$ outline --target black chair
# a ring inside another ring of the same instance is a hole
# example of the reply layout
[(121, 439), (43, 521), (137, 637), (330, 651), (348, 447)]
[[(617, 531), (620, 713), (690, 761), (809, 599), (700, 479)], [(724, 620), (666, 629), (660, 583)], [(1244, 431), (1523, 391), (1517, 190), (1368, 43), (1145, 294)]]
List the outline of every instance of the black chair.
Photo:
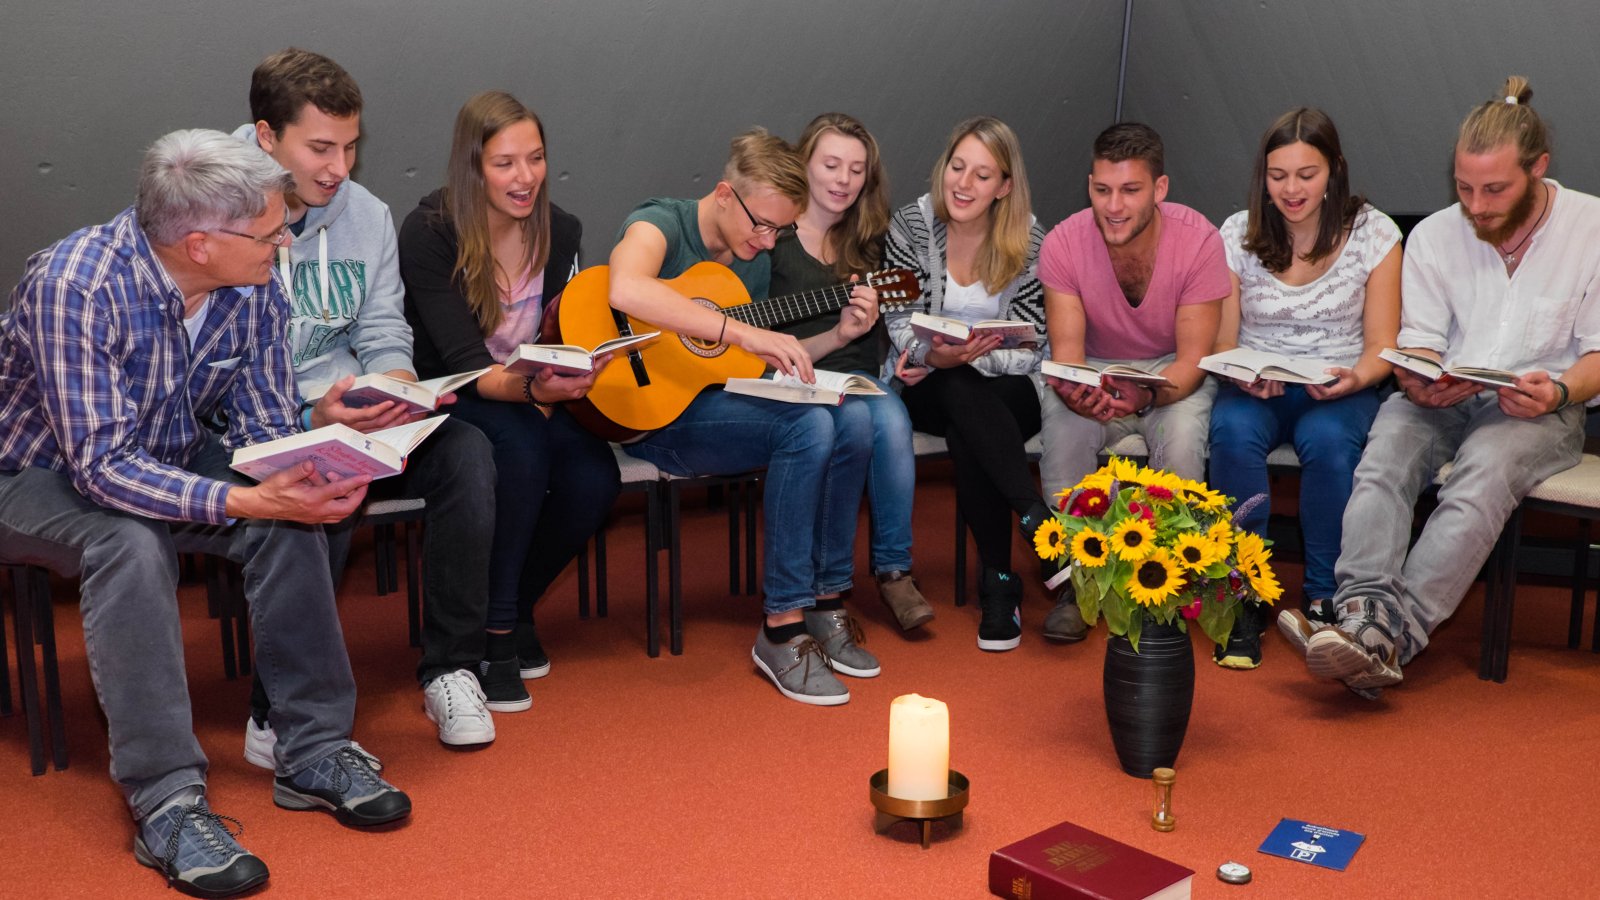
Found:
[[(63, 716), (49, 575), (45, 568), (10, 562), (0, 564), (1, 581), (9, 584), (13, 608), (13, 629), (20, 694), (29, 735), (31, 772), (35, 777), (46, 772), (44, 719), (47, 719), (52, 761), (58, 771), (68, 767), (68, 755)], [(35, 645), (41, 648), (45, 701), (42, 717), (38, 692), (39, 675), (34, 650)], [(13, 713), (10, 701), (9, 670), (0, 664), (3, 676), (4, 703), (0, 711), (8, 715)], [(4, 642), (3, 619), (0, 615), (0, 646)]]

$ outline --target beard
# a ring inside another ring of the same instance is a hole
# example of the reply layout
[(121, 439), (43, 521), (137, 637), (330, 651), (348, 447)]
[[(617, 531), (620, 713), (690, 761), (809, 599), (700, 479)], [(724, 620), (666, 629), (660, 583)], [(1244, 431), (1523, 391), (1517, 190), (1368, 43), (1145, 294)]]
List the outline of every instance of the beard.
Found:
[(1462, 214), (1471, 222), (1476, 237), (1480, 240), (1498, 247), (1505, 243), (1533, 217), (1536, 180), (1529, 176), (1522, 193), (1498, 225), (1487, 227), (1482, 226), (1462, 206)]
[(1129, 232), (1127, 236), (1120, 240), (1113, 242), (1107, 233), (1107, 228), (1096, 213), (1096, 223), (1103, 239), (1108, 246), (1115, 247), (1125, 246), (1132, 243), (1146, 231), (1154, 221), (1158, 208), (1156, 204), (1152, 204), (1129, 223)]

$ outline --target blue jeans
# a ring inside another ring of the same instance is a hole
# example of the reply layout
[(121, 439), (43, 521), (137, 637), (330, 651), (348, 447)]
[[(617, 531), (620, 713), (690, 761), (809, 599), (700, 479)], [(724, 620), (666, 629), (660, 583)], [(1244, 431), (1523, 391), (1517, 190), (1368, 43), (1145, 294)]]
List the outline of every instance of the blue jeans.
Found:
[[(1301, 464), (1299, 517), (1305, 544), (1304, 591), (1309, 600), (1331, 598), (1335, 591), (1334, 566), (1340, 552), (1344, 511), (1351, 493), (1354, 474), (1379, 405), (1375, 389), (1369, 388), (1331, 401), (1316, 401), (1299, 385), (1286, 385), (1282, 396), (1264, 400), (1251, 396), (1230, 383), (1222, 384), (1215, 399), (1210, 420), (1210, 486), (1236, 499), (1241, 504), (1257, 494), (1270, 494), (1266, 458), (1279, 445), (1291, 441)], [(1235, 524), (1265, 537), (1270, 504), (1264, 499)]]
[(535, 602), (606, 520), (620, 488), (620, 476), (610, 444), (584, 430), (560, 407), (548, 418), (532, 405), (483, 399), (468, 391), (460, 393), (451, 412), (480, 429), (492, 445), (496, 476), (494, 533), (489, 555), (487, 629), (509, 630), (518, 622), (531, 622)]
[(712, 390), (700, 394), (674, 423), (625, 448), (629, 453), (679, 477), (740, 474), (764, 468), (764, 611), (769, 615), (813, 607), (817, 595), (841, 592), (851, 587), (856, 524), (872, 446), (872, 420), (865, 404), (851, 397), (838, 407), (784, 403)]
[[(41, 565), (66, 576), (81, 575), (80, 601), (89, 671), (108, 725), (111, 774), (138, 820), (179, 789), (204, 785), (208, 762), (193, 732), (176, 595), (177, 552), (210, 552), (242, 564), (253, 632), (256, 667), (270, 699), (279, 774), (295, 774), (348, 741), (355, 711), (355, 686), (334, 601), (324, 534), (320, 527), (267, 520), (242, 520), (227, 526), (156, 521), (99, 506), (78, 493), (67, 474), (36, 467), (0, 476), (0, 536), (8, 559)], [(241, 481), (227, 469), (228, 454), (211, 435), (187, 470), (218, 480)]]
[(870, 556), (873, 572), (908, 571), (912, 568), (912, 518), (916, 476), (910, 416), (900, 396), (872, 372), (856, 371), (887, 391), (884, 396), (861, 397), (836, 409), (842, 410), (854, 405), (864, 405), (870, 415), (872, 432), (872, 453), (866, 481), (866, 490), (870, 505)]

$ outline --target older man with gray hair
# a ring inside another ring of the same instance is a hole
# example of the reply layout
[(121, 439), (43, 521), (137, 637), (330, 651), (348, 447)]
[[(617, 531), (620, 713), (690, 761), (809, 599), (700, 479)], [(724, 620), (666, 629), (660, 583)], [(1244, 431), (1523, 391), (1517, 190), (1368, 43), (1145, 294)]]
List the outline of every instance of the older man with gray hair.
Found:
[[(248, 486), (228, 470), (229, 450), (296, 433), (298, 400), (285, 337), (290, 310), (280, 285), (271, 278), (274, 250), (289, 239), (284, 202), (293, 180), (269, 156), (220, 132), (196, 130), (170, 133), (150, 147), (142, 167), (136, 204), (105, 225), (82, 229), (31, 257), (0, 327), (0, 541), (8, 557), (81, 577), (81, 607), (90, 673), (109, 727), (110, 768), (136, 819), (135, 856), (187, 894), (220, 897), (258, 886), (269, 876), (264, 863), (241, 847), (204, 797), (207, 760), (193, 732), (175, 590), (178, 551), (221, 554), (244, 565), (260, 674), (272, 701), (277, 743), (274, 802), (289, 809), (326, 809), (347, 825), (377, 825), (408, 816), (410, 799), (378, 776), (375, 761), (350, 743), (355, 695), (319, 525), (344, 519), (363, 501), (367, 479), (325, 480), (307, 463)], [(228, 423), (220, 437), (199, 424), (212, 418)]]

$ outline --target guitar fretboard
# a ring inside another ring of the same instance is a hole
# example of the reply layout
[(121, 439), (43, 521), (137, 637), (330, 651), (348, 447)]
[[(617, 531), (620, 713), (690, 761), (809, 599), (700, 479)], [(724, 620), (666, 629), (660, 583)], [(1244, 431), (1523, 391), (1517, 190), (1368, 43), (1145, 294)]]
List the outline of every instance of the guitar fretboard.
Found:
[(764, 328), (768, 328), (839, 310), (848, 304), (853, 284), (843, 284), (750, 303), (727, 310), (727, 314), (738, 321)]

